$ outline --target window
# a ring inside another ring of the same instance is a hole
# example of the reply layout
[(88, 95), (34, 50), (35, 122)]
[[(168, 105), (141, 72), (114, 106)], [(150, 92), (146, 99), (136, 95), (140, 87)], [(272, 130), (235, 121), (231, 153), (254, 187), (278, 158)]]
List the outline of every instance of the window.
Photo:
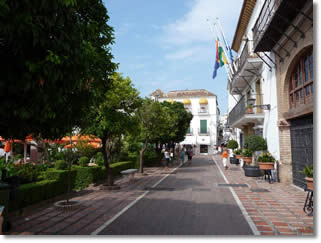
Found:
[(200, 120), (200, 133), (203, 134), (207, 133), (207, 120)]
[(289, 84), (289, 98), (290, 108), (295, 108), (300, 104), (304, 104), (309, 103), (314, 101), (311, 99), (313, 92), (313, 49), (312, 47), (306, 51), (301, 57), (297, 63), (293, 71)]

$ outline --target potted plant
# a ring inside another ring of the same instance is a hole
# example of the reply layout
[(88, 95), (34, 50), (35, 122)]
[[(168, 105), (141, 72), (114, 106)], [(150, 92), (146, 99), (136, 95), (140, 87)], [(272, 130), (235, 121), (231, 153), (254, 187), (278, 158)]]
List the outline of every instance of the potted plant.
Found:
[[(238, 145), (237, 141), (232, 139), (233, 140), (229, 140), (227, 144), (227, 148), (232, 149), (234, 155), (234, 149), (238, 148)], [(233, 164), (238, 164), (238, 162), (236, 158), (235, 157), (235, 156), (231, 157), (230, 158), (230, 163)]]
[(313, 191), (313, 164), (309, 165), (306, 165), (303, 171), (303, 173), (305, 176), (305, 177), (307, 188), (308, 189)]
[[(257, 177), (261, 176), (260, 166), (255, 165), (256, 158), (255, 160), (255, 152), (265, 150), (267, 149), (267, 145), (265, 139), (260, 136), (256, 135), (249, 135), (245, 140), (244, 146), (247, 150), (251, 152), (252, 160), (252, 164), (244, 167), (245, 175), (246, 176)], [(248, 155), (250, 154), (249, 152)], [(247, 154), (243, 155), (244, 156)]]
[(245, 164), (249, 163), (248, 164), (252, 163), (252, 153), (253, 155), (252, 151), (248, 150), (249, 149), (244, 149), (241, 154), (244, 162)]
[(249, 104), (247, 106), (246, 113), (252, 114), (253, 112), (253, 106)]
[(275, 159), (270, 153), (264, 153), (260, 156), (259, 156), (257, 160), (259, 164), (260, 168), (260, 169), (265, 170), (272, 170), (274, 169), (274, 165)]
[(234, 152), (236, 159), (241, 159), (242, 157), (241, 153), (242, 155), (242, 149), (238, 149), (234, 151)]

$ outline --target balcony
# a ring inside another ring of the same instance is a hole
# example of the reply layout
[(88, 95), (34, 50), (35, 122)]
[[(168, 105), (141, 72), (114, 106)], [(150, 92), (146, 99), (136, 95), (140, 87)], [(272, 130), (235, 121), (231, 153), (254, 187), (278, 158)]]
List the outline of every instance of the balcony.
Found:
[(258, 18), (253, 28), (254, 52), (268, 52), (272, 50), (272, 49), (286, 31), (292, 22), (304, 6), (309, 1), (303, 0), (266, 0), (264, 3)]
[(233, 76), (232, 78), (232, 82), (230, 90), (231, 94), (239, 94), (239, 91), (244, 89), (251, 81), (254, 76), (260, 74), (260, 70), (262, 66), (263, 62), (262, 61), (255, 53), (251, 52), (250, 44), (250, 40), (246, 40), (244, 47), (241, 54), (237, 60), (236, 61), (236, 71)]
[(200, 107), (202, 108), (198, 109), (198, 114), (201, 115), (208, 115), (209, 113), (208, 108), (206, 107)]
[(207, 129), (202, 130), (204, 129), (198, 129), (198, 135), (201, 136), (209, 136), (210, 135), (210, 131), (207, 127)]
[[(244, 126), (250, 123), (258, 124), (262, 124), (264, 119), (264, 114), (261, 108), (252, 108), (251, 112), (247, 107), (246, 97), (244, 95), (240, 100), (230, 112), (228, 117), (228, 121), (229, 127), (236, 128), (240, 128), (240, 129)], [(261, 101), (262, 95), (257, 95), (257, 101)], [(255, 104), (257, 105), (261, 103), (262, 102)]]

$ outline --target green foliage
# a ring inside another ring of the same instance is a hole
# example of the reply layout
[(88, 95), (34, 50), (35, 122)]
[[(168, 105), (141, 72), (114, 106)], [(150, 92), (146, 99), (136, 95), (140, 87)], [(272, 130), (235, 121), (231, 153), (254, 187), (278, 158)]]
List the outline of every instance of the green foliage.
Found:
[(238, 145), (237, 141), (236, 141), (232, 139), (233, 140), (229, 140), (227, 144), (227, 148), (234, 150), (234, 149), (238, 148)]
[(242, 151), (242, 149), (238, 149), (234, 151), (234, 154), (239, 155), (241, 155)]
[(262, 155), (258, 157), (257, 161), (260, 162), (274, 162), (275, 160), (275, 158), (269, 153), (263, 153)]
[(0, 0), (0, 56), (5, 61), (2, 65), (0, 88), (0, 96), (5, 102), (0, 107), (0, 135), (6, 138), (19, 138), (23, 139), (31, 132), (38, 135), (39, 133), (45, 138), (53, 139), (61, 137), (69, 131), (71, 126), (77, 126), (92, 102), (93, 88), (108, 89), (108, 78), (115, 69), (117, 65), (113, 63), (110, 46), (113, 42), (113, 30), (107, 23), (109, 19), (104, 2), (99, 0), (81, 1), (72, 0), (42, 1)]
[(63, 160), (57, 160), (55, 163), (54, 167), (59, 170), (66, 170), (68, 166), (66, 162)]
[(248, 149), (253, 152), (256, 151), (262, 151), (267, 149), (267, 144), (265, 139), (260, 136), (256, 135), (252, 135), (247, 137), (246, 137), (244, 145), (245, 148)]
[(103, 153), (101, 152), (99, 152), (96, 154), (95, 163), (100, 166), (104, 166), (104, 162)]
[(85, 157), (81, 157), (79, 160), (79, 165), (83, 167), (89, 166), (88, 165), (89, 161), (88, 157), (84, 156)]
[(309, 164), (311, 165), (306, 165), (303, 171), (302, 172), (306, 177), (313, 178), (313, 164)]
[(21, 166), (17, 167), (17, 170), (16, 175), (21, 179), (21, 183), (28, 183), (32, 182), (37, 181), (38, 177), (39, 177), (40, 173), (39, 167), (36, 166), (30, 163), (27, 163)]
[[(69, 176), (69, 172), (65, 170), (59, 170), (52, 168), (47, 169), (46, 171), (42, 172), (42, 176), (44, 180), (26, 184), (21, 185), (19, 188), (19, 199), (12, 201), (10, 201), (9, 206), (10, 206), (9, 210), (13, 211), (38, 202), (63, 194), (67, 192), (67, 185), (70, 178), (71, 182), (71, 185), (74, 190), (80, 190), (86, 187), (93, 182), (97, 182), (106, 178), (106, 170), (101, 167), (87, 167), (73, 166), (71, 173), (71, 177)], [(121, 162), (115, 163), (111, 165), (113, 173), (113, 175), (120, 175), (120, 171), (125, 170), (130, 168), (134, 168), (134, 162), (129, 161), (127, 162)]]
[(241, 154), (243, 157), (252, 157), (252, 151), (247, 149), (244, 149)]

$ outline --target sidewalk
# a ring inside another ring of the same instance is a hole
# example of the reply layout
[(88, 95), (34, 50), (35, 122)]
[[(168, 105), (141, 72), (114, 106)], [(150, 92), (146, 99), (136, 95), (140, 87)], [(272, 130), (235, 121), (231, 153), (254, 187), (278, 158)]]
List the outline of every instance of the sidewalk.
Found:
[[(276, 182), (270, 184), (263, 179), (244, 176), (244, 170), (238, 165), (229, 165), (229, 170), (224, 170), (222, 162), (221, 155), (215, 155), (214, 157), (219, 167), (224, 174), (230, 184), (247, 184), (248, 187), (232, 187), (248, 214), (256, 226), (261, 235), (313, 235), (313, 216), (307, 216), (303, 210), (304, 203), (307, 195), (303, 190), (295, 186)], [(253, 192), (252, 189), (266, 189), (266, 192)]]
[(21, 216), (12, 216), (9, 219), (12, 224), (12, 230), (3, 234), (10, 235), (31, 235), (35, 234), (44, 235), (88, 235), (90, 234), (145, 192), (144, 188), (152, 185), (158, 181), (169, 173), (174, 170), (177, 165), (166, 172), (161, 168), (144, 168), (144, 175), (135, 175), (134, 181), (129, 182), (127, 178), (120, 178), (114, 183), (120, 185), (121, 189), (113, 191), (101, 190), (100, 186), (87, 188), (88, 193), (84, 193), (80, 196), (74, 197), (70, 200), (76, 200), (81, 202), (81, 206), (77, 209), (66, 212), (55, 208), (52, 203), (42, 207), (31, 210), (25, 215)]

